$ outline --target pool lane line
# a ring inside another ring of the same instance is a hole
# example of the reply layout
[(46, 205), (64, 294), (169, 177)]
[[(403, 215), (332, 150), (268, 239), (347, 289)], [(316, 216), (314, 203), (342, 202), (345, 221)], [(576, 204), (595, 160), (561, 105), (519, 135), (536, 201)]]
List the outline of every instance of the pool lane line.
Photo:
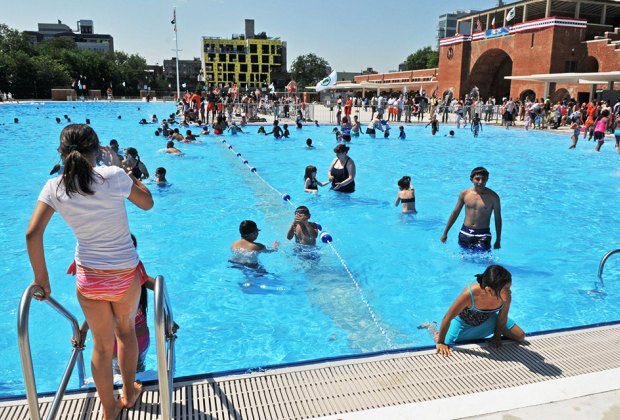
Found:
[[(356, 280), (344, 259), (340, 254), (332, 241), (332, 236), (328, 232), (323, 230), (321, 225), (317, 223), (318, 230), (320, 231), (320, 238), (322, 242), (328, 244), (337, 257), (353, 283), (359, 294), (362, 301), (365, 305), (373, 322), (384, 338), (387, 344), (389, 349), (394, 349), (394, 346), (386, 331), (381, 325), (364, 292), (360, 285)], [(283, 193), (274, 187), (259, 174), (256, 167), (251, 166), (248, 160), (242, 157), (240, 152), (235, 151), (233, 145), (227, 142), (223, 137), (220, 142), (223, 144), (228, 144), (227, 149), (236, 155), (244, 165), (248, 167), (263, 183), (276, 193), (286, 202), (296, 209), (295, 205), (292, 201), (289, 194)]]

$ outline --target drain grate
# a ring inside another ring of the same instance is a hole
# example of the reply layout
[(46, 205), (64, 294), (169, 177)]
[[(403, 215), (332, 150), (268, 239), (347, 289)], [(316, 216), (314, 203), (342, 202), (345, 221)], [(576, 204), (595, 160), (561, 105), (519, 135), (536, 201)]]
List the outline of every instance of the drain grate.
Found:
[[(620, 367), (620, 326), (615, 325), (533, 337), (527, 347), (506, 342), (500, 351), (483, 345), (471, 345), (457, 348), (451, 358), (442, 358), (430, 352), (407, 353), (281, 369), (235, 376), (217, 377), (175, 384), (173, 414), (176, 419), (304, 419), (432, 400), (512, 387), (607, 370)], [(66, 396), (58, 415), (63, 419), (101, 419), (100, 404), (96, 396), (91, 393)], [(159, 395), (156, 388), (150, 388), (145, 391), (136, 409), (123, 412), (122, 419), (135, 419), (154, 420), (159, 418)], [(0, 418), (4, 420), (20, 420), (28, 418), (27, 402), (20, 400), (0, 403)], [(41, 400), (41, 416), (46, 415), (51, 403), (50, 397)]]

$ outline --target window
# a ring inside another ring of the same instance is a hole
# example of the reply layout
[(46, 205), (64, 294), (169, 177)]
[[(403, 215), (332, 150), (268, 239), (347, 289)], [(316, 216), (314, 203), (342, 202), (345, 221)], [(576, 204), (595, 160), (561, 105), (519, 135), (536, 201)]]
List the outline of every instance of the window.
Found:
[(565, 61), (565, 72), (569, 73), (572, 72), (576, 72), (577, 66), (577, 61)]
[(535, 33), (532, 33), (531, 36), (531, 48), (533, 48), (534, 47)]
[(258, 55), (251, 55), (250, 58), (251, 63), (258, 63)]
[(265, 54), (269, 54), (269, 45), (263, 44), (262, 47), (262, 53)]
[(241, 64), (240, 67), (240, 72), (243, 72), (244, 73), (248, 71), (248, 67), (247, 64)]
[(251, 72), (254, 73), (258, 73), (259, 71), (259, 65), (257, 64), (253, 64), (251, 68)]
[(256, 54), (257, 52), (257, 45), (255, 44), (251, 44), (250, 47), (250, 53), (252, 54)]
[(269, 71), (269, 65), (264, 64), (262, 65), (261, 66), (261, 72), (266, 73), (270, 72)]

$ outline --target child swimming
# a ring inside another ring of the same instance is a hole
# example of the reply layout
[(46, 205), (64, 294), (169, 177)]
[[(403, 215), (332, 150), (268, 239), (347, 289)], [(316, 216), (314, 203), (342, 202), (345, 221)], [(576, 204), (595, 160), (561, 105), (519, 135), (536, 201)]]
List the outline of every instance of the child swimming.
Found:
[(287, 239), (290, 240), (294, 237), (296, 242), (305, 245), (316, 245), (316, 239), (318, 235), (318, 224), (309, 221), (311, 215), (309, 209), (305, 206), (296, 207), (294, 219), (287, 233)]
[(408, 176), (403, 176), (397, 183), (400, 189), (397, 195), (394, 206), (397, 206), (402, 203), (402, 213), (416, 213), (415, 200), (415, 193), (414, 189), (410, 184), (411, 178)]
[(310, 165), (306, 167), (304, 178), (305, 181), (304, 186), (304, 191), (307, 192), (318, 193), (318, 186), (324, 187), (330, 183), (328, 182), (322, 182), (316, 179), (317, 169), (315, 166)]

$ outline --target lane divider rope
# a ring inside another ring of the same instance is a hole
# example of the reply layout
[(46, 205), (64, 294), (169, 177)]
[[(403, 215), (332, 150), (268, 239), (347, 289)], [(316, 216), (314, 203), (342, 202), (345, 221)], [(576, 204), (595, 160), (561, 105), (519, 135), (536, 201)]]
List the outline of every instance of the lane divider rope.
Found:
[[(358, 292), (360, 297), (376, 327), (384, 338), (387, 344), (389, 349), (393, 349), (394, 347), (392, 342), (384, 328), (382, 327), (363, 290), (359, 283), (355, 278), (353, 274), (333, 243), (331, 234), (323, 230), (321, 225), (317, 223), (317, 226), (320, 232), (320, 238), (322, 242), (328, 244), (331, 249), (338, 259), (350, 278)], [(233, 145), (227, 142), (226, 139), (221, 139), (221, 144), (228, 144), (227, 149), (238, 157), (243, 165), (247, 166), (251, 172), (257, 176), (265, 185), (275, 192), (286, 202), (296, 209), (296, 206), (292, 201), (289, 194), (283, 193), (274, 187), (259, 174), (257, 168), (252, 166), (241, 154), (234, 149)]]

